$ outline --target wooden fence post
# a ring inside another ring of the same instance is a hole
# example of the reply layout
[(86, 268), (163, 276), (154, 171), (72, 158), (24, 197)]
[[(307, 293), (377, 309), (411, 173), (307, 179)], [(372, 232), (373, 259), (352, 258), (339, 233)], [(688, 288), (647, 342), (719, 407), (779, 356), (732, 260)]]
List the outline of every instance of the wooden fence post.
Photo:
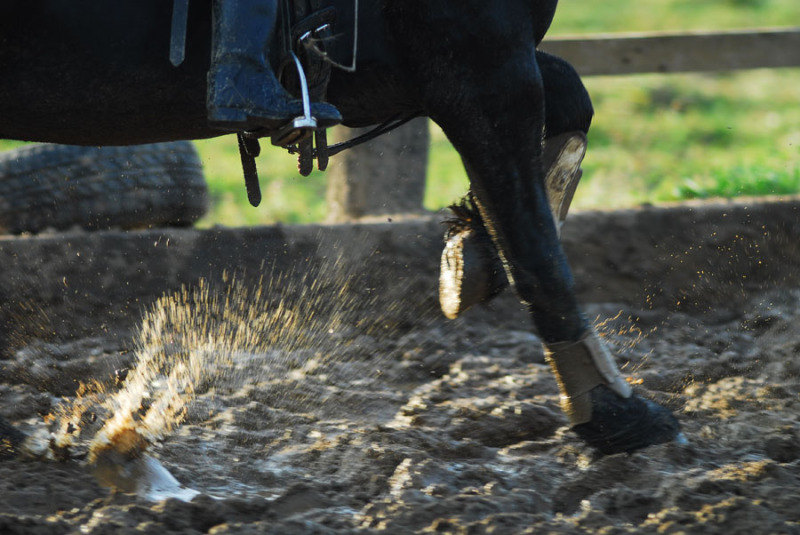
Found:
[[(343, 152), (332, 159), (329, 172), (327, 196), (328, 212), (327, 221), (332, 223), (350, 221), (359, 218), (422, 212), (430, 136), (427, 118), (419, 118), (379, 138)], [(359, 135), (368, 129), (348, 129), (341, 127), (332, 132), (332, 142), (341, 142)]]

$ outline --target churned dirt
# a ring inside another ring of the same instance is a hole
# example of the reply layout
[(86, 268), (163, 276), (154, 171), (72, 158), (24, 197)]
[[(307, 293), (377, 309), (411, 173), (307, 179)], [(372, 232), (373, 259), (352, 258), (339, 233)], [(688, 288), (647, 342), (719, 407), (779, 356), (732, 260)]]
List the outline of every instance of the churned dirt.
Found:
[[(186, 407), (185, 421), (149, 449), (182, 483), (202, 493), (190, 502), (169, 499), (157, 502), (99, 487), (84, 460), (0, 460), (0, 533), (439, 533), (800, 533), (800, 285), (795, 284), (793, 223), (756, 225), (736, 206), (688, 217), (685, 206), (672, 213), (589, 214), (573, 219), (566, 240), (588, 316), (617, 352), (621, 366), (642, 393), (671, 407), (682, 421), (687, 442), (655, 446), (636, 453), (602, 457), (589, 450), (569, 431), (559, 410), (556, 385), (523, 310), (509, 292), (451, 322), (435, 311), (435, 258), (422, 266), (403, 260), (405, 247), (430, 253), (440, 232), (435, 224), (411, 229), (396, 243), (384, 235), (374, 243), (360, 244), (373, 252), (315, 273), (315, 295), (304, 294), (292, 280), (270, 288), (270, 299), (252, 304), (270, 311), (280, 302), (290, 311), (271, 344), (217, 345), (205, 354), (227, 351), (225, 366), (200, 381)], [(119, 387), (114, 370), (134, 368), (141, 344), (135, 341), (139, 315), (111, 323), (103, 316), (76, 321), (72, 336), (49, 337), (27, 330), (0, 361), (0, 414), (30, 432), (47, 428), (44, 417), (75, 398), (78, 383), (96, 380), (112, 392)], [(743, 210), (791, 220), (785, 207)], [(685, 218), (694, 216), (694, 239), (683, 238)], [(400, 263), (374, 258), (399, 250)], [(345, 278), (353, 284), (347, 292), (333, 292)], [(317, 299), (330, 295), (319, 315), (315, 318)], [(670, 219), (681, 225), (671, 233), (665, 227)], [(293, 255), (301, 270), (310, 259)], [(49, 325), (73, 324), (48, 317)], [(74, 453), (86, 452), (80, 438)]]

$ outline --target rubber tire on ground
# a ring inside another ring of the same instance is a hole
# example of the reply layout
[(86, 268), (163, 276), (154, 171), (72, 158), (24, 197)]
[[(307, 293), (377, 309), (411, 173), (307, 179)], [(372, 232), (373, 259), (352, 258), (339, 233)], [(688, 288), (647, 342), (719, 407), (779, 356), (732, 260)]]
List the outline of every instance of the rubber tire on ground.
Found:
[(61, 230), (77, 226), (89, 230), (116, 228), (129, 229), (162, 226), (188, 226), (204, 215), (208, 207), (208, 194), (200, 159), (192, 143), (181, 141), (135, 146), (111, 147), (90, 147), (44, 144), (28, 146), (0, 153), (0, 231), (8, 233), (35, 233), (50, 228)]

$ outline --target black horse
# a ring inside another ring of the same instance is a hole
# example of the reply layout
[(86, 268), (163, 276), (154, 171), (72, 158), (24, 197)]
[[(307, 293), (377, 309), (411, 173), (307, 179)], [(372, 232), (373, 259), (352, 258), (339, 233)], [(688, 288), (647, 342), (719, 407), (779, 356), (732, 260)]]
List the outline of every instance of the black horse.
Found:
[[(547, 141), (563, 134), (588, 131), (593, 112), (587, 93), (575, 71), (564, 61), (536, 50), (552, 20), (558, 0), (360, 0), (358, 66), (356, 73), (333, 70), (326, 99), (340, 110), (347, 126), (358, 127), (381, 123), (394, 116), (425, 115), (439, 124), (459, 153), (468, 173), (476, 210), (469, 223), (489, 235), (490, 255), (500, 260), (508, 280), (530, 312), (560, 386), (564, 408), (577, 435), (605, 453), (622, 452), (673, 439), (680, 433), (677, 421), (666, 409), (631, 392), (601, 340), (593, 333), (576, 300), (570, 269), (560, 244), (546, 194), (542, 153)], [(172, 1), (164, 0), (42, 0), (35, 2), (5, 0), (0, 13), (0, 138), (87, 145), (117, 145), (212, 137), (221, 134), (207, 125), (206, 76), (209, 67), (211, 0), (192, 0), (189, 14), (186, 61), (174, 68), (168, 60)], [(352, 0), (326, 0), (341, 13), (340, 22), (352, 21)], [(13, 445), (21, 436), (0, 419), (0, 438)]]

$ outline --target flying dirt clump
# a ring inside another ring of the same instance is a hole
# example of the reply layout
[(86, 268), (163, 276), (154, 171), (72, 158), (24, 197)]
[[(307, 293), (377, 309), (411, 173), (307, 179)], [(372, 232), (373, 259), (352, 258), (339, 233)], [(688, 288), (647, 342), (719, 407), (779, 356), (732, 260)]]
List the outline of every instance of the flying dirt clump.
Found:
[[(134, 363), (114, 387), (96, 381), (82, 385), (75, 400), (58, 408), (50, 449), (54, 457), (69, 457), (69, 451), (77, 446), (79, 438), (88, 443), (88, 460), (101, 482), (132, 491), (136, 484), (128, 482), (133, 475), (121, 472), (141, 471), (141, 460), (154, 461), (146, 455), (148, 447), (169, 435), (185, 419), (188, 407), (199, 389), (203, 392), (212, 390), (220, 381), (242, 383), (253, 379), (254, 370), (248, 363), (256, 355), (269, 361), (254, 373), (265, 377), (282, 377), (302, 374), (310, 366), (318, 373), (324, 373), (342, 363), (330, 357), (332, 348), (347, 342), (338, 334), (352, 325), (361, 334), (375, 328), (385, 330), (386, 325), (370, 326), (354, 316), (365, 300), (376, 299), (373, 294), (359, 296), (350, 291), (358, 278), (342, 272), (335, 261), (313, 269), (305, 264), (299, 277), (294, 273), (271, 273), (252, 284), (224, 274), (222, 284), (211, 284), (203, 280), (172, 295), (163, 296), (147, 309), (135, 339)], [(379, 372), (365, 364), (364, 370), (347, 369), (360, 379)], [(297, 355), (306, 353), (313, 347), (307, 362), (297, 363)]]

